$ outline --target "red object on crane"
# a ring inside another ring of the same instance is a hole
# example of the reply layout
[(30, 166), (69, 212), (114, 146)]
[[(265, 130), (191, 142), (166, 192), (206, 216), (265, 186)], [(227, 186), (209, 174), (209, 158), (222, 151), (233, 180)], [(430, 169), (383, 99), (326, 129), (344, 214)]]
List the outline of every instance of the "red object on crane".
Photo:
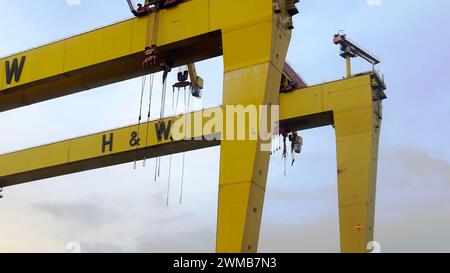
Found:
[(280, 88), (280, 92), (283, 93), (289, 92), (295, 90), (308, 87), (307, 86), (307, 85), (301, 76), (286, 62), (285, 63), (283, 70), (281, 83)]
[(156, 45), (152, 45), (151, 47), (146, 47), (145, 52), (144, 52), (146, 57), (145, 58), (143, 62), (143, 64), (144, 68), (148, 68), (156, 64), (157, 60), (157, 49)]
[(307, 85), (303, 79), (289, 64), (290, 63), (285, 62), (283, 73), (284, 73), (289, 77), (292, 82), (294, 88), (297, 89), (306, 88), (307, 86)]

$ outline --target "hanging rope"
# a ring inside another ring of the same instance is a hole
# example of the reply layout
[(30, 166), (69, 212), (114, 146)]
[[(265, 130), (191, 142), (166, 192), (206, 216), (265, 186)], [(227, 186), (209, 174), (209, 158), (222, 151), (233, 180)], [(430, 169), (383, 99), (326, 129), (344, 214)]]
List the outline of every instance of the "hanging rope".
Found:
[[(185, 117), (184, 124), (185, 136), (185, 140), (187, 140), (187, 120), (188, 116), (187, 116), (190, 106), (190, 100), (191, 96), (190, 95), (190, 91), (188, 92), (187, 93), (185, 89)], [(185, 166), (186, 152), (183, 152), (182, 167), (182, 174), (180, 190), (180, 198), (179, 203), (182, 204), (183, 200), (184, 179), (185, 170)]]
[(183, 196), (184, 180), (185, 164), (185, 160), (186, 154), (184, 151), (183, 155), (182, 166), (182, 177), (180, 189), (180, 196), (179, 203), (182, 204), (183, 202)]
[[(146, 136), (145, 147), (148, 147), (149, 131), (150, 128), (149, 128), (151, 116), (151, 108), (153, 91), (154, 79), (154, 74), (152, 74), (150, 75), (149, 92), (149, 99), (148, 108), (147, 121)], [(144, 168), (146, 165), (146, 157), (144, 157), (143, 166)]]
[[(164, 71), (163, 78), (163, 84), (161, 98), (161, 107), (160, 118), (161, 122), (164, 117), (164, 113), (166, 106), (166, 100), (167, 80), (167, 73), (168, 72)], [(160, 176), (161, 172), (161, 157), (156, 158), (156, 166), (157, 170), (155, 176), (155, 180), (156, 182), (156, 178)], [(157, 12), (158, 15), (156, 15), (155, 20), (154, 35), (153, 35), (155, 43), (156, 43), (157, 39), (156, 38), (159, 21), (159, 16), (159, 12)]]
[[(156, 46), (157, 38), (157, 34), (159, 22), (159, 12), (155, 12), (153, 26), (152, 36), (149, 35), (149, 31), (151, 24), (151, 16), (148, 16), (147, 23), (146, 47), (147, 48), (152, 45)], [(147, 121), (146, 136), (145, 147), (149, 146), (148, 145), (149, 131), (149, 126), (151, 115), (151, 108), (153, 91), (154, 81), (154, 76), (153, 72), (150, 76), (149, 85), (149, 99), (148, 108)], [(145, 80), (142, 88), (141, 99), (140, 112), (139, 116), (138, 137), (140, 132), (140, 123), (142, 119), (142, 108), (143, 98), (145, 87)], [(146, 157), (144, 157), (143, 164), (144, 168), (146, 164)], [(136, 159), (133, 167), (136, 169)]]
[[(146, 47), (147, 48), (154, 45), (156, 48), (157, 38), (157, 34), (159, 22), (159, 12), (155, 12), (153, 23), (153, 30), (150, 37), (149, 33), (150, 33), (151, 24), (151, 20), (152, 16), (148, 16), (147, 23)], [(147, 118), (146, 139), (145, 144), (146, 148), (148, 146), (149, 130), (149, 126), (151, 115), (151, 108), (153, 92), (154, 82), (154, 74), (153, 72), (150, 76), (149, 91), (149, 96), (148, 111)], [(143, 167), (147, 166), (146, 165), (146, 157), (144, 157), (143, 163)]]
[(288, 152), (287, 151), (287, 134), (283, 133), (283, 153), (282, 157), (284, 161), (284, 176), (288, 175), (287, 174), (286, 165)]
[[(160, 121), (162, 121), (164, 117), (165, 110), (165, 106), (167, 83), (166, 79), (163, 79), (162, 95), (160, 113)], [(155, 181), (160, 177), (161, 161), (161, 157), (158, 157), (156, 161), (155, 177)]]
[(147, 47), (149, 46), (156, 45), (157, 43), (157, 38), (159, 23), (159, 11), (153, 13), (154, 15), (153, 25), (152, 36), (148, 35), (149, 33), (150, 35), (151, 21), (152, 23), (151, 18), (153, 16), (148, 16), (147, 27), (146, 45)]
[(159, 159), (159, 156), (156, 160), (155, 165), (155, 175), (154, 180), (156, 183), (157, 179), (157, 171), (160, 157)]
[[(176, 103), (174, 103), (175, 97), (175, 88), (173, 89), (172, 98), (172, 126), (173, 124), (175, 119), (176, 112), (177, 106), (178, 108), (179, 93), (178, 91), (177, 94)], [(167, 206), (169, 206), (170, 185), (171, 181), (171, 172), (172, 164), (173, 154), (171, 151), (169, 162), (169, 173), (167, 191)], [(173, 136), (173, 126), (171, 128), (171, 136)], [(173, 145), (171, 149), (173, 152)]]
[[(167, 187), (167, 192), (166, 201), (167, 207), (169, 206), (169, 202), (170, 188), (171, 172), (172, 160), (172, 154), (170, 155), (169, 164), (169, 171)], [(173, 112), (174, 104), (174, 93), (173, 91), (172, 98), (172, 110)]]
[(152, 40), (152, 44), (156, 45), (157, 43), (157, 37), (159, 25), (159, 11), (155, 13), (154, 25), (153, 32)]
[[(146, 75), (142, 76), (142, 83), (140, 99), (139, 115), (138, 120), (138, 127), (137, 138), (139, 138), (140, 134), (140, 127), (142, 119), (142, 115), (143, 99), (145, 89), (146, 79)], [(139, 147), (139, 145), (136, 145), (135, 152), (135, 159), (133, 168), (136, 169), (137, 165), (137, 151)]]

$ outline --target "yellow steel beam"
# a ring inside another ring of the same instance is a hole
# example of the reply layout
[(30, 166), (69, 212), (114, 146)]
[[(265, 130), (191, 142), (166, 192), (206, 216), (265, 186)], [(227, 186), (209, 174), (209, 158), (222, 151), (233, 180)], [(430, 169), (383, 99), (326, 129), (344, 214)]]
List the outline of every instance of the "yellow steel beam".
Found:
[[(370, 73), (348, 79), (322, 84), (279, 95), (281, 125), (292, 130), (300, 130), (334, 124), (336, 130), (339, 179), (339, 193), (341, 240), (341, 247), (343, 252), (364, 252), (366, 244), (373, 239), (373, 226), (378, 138), (381, 115), (381, 101), (385, 96), (383, 83), (376, 74)], [(170, 140), (170, 135), (158, 141), (156, 127), (161, 121), (155, 121), (139, 126), (135, 125), (21, 151), (0, 156), (0, 188), (45, 178), (114, 165), (132, 161), (137, 159), (148, 158), (219, 145), (220, 127), (210, 127), (206, 126), (221, 108), (212, 108), (192, 114), (190, 125), (194, 133), (191, 138), (203, 136), (203, 140), (189, 141)], [(243, 153), (229, 154), (229, 160), (244, 164)], [(139, 132), (140, 146), (132, 146), (133, 132)], [(238, 204), (245, 199), (238, 190), (231, 200)], [(180, 116), (165, 119), (164, 123), (183, 121)], [(240, 145), (240, 149), (245, 149), (245, 141), (234, 141), (231, 145)], [(252, 223), (254, 231), (259, 232), (259, 223)], [(244, 224), (234, 222), (235, 228), (243, 228)], [(217, 137), (215, 141), (204, 140), (213, 136)], [(251, 212), (258, 215), (258, 207), (255, 213), (252, 207)], [(229, 251), (240, 251), (230, 247)], [(221, 215), (220, 209), (218, 216), (220, 221)], [(202, 128), (205, 132), (194, 128)]]
[[(331, 113), (336, 133), (338, 178), (339, 208), (341, 252), (368, 252), (367, 244), (373, 240), (375, 207), (375, 195), (378, 157), (378, 148), (382, 114), (382, 100), (386, 98), (384, 93), (385, 87), (380, 77), (374, 73), (369, 73), (361, 76), (308, 88), (310, 92), (296, 92), (288, 95), (282, 94), (280, 99), (281, 115), (285, 120), (286, 124), (292, 124), (292, 128), (298, 128), (295, 124), (306, 128), (311, 126), (310, 121), (318, 123), (314, 125), (326, 124), (326, 116), (312, 118), (317, 113)], [(307, 116), (308, 120), (302, 122), (301, 115)]]
[[(268, 16), (239, 28), (222, 31), (222, 36), (224, 55), (224, 78), (223, 105), (224, 109), (229, 105), (241, 105), (245, 107), (255, 105), (278, 105), (280, 82), (290, 40), (291, 33), (286, 24), (288, 18), (284, 0), (282, 2), (281, 15), (276, 15), (273, 11), (272, 1), (260, 2), (259, 7)], [(262, 151), (260, 139), (242, 141), (229, 139), (236, 130), (236, 117), (227, 116), (222, 140), (221, 147), (217, 233), (216, 252), (257, 252), (259, 235), (270, 155), (270, 151)], [(259, 128), (248, 128), (251, 124), (246, 124), (246, 132), (252, 131), (256, 132)], [(234, 126), (230, 124), (230, 120), (234, 120)]]
[[(182, 65), (221, 55), (222, 51), (221, 33), (253, 25), (272, 18), (272, 1), (250, 0), (243, 1), (203, 0), (191, 0), (170, 9), (160, 11), (157, 27), (156, 37), (153, 37), (156, 14), (128, 20), (6, 57), (0, 59), (0, 112), (11, 109), (59, 97), (108, 84), (132, 78), (141, 75), (158, 71), (160, 68), (156, 66), (147, 70), (142, 69), (143, 53), (146, 46), (150, 45), (152, 40), (156, 40), (158, 51), (162, 56), (171, 56), (175, 61), (175, 65)], [(242, 45), (238, 43), (235, 47)]]
[[(177, 130), (183, 133), (176, 124), (185, 125), (184, 115), (149, 122), (139, 125), (134, 125), (77, 138), (6, 154), (0, 156), (0, 187), (5, 187), (42, 179), (124, 163), (145, 158), (151, 158), (219, 145), (220, 134), (215, 133), (215, 127), (209, 130), (194, 130), (193, 123), (188, 119), (187, 126), (192, 128), (189, 138), (198, 140), (192, 141), (184, 141), (184, 136), (173, 140), (172, 130)], [(196, 120), (200, 124), (206, 124), (210, 119), (202, 114), (214, 112), (214, 108), (206, 110), (192, 113), (191, 118)]]

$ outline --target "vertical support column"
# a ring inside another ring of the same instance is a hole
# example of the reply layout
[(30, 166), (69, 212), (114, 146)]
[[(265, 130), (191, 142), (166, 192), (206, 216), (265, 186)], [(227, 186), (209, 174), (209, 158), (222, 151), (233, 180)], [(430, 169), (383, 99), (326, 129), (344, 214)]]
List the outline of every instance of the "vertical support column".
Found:
[[(218, 253), (233, 252), (257, 252), (259, 233), (263, 207), (270, 152), (261, 151), (261, 140), (234, 140), (226, 139), (230, 132), (226, 124), (232, 120), (226, 118), (222, 135), (221, 150), (217, 235), (217, 244), (216, 249)], [(278, 105), (279, 99), (279, 89), (283, 67), (290, 39), (290, 32), (282, 24), (279, 15), (232, 30), (222, 32), (225, 71), (224, 82), (223, 110), (226, 111), (227, 106), (243, 105), (242, 106)], [(238, 128), (236, 117), (232, 117), (234, 121), (235, 137), (238, 130), (258, 132), (258, 128), (249, 128), (248, 121), (245, 128)]]
[(364, 97), (368, 100), (363, 106), (339, 111), (334, 113), (337, 144), (338, 182), (340, 233), (341, 251), (345, 253), (363, 253), (367, 252), (367, 244), (373, 240), (375, 207), (376, 183), (379, 139), (381, 122), (381, 101), (373, 99), (372, 91), (369, 86), (360, 92), (365, 92)]
[(346, 69), (347, 79), (350, 79), (352, 75), (351, 70), (351, 59), (350, 55), (347, 55), (346, 58)]

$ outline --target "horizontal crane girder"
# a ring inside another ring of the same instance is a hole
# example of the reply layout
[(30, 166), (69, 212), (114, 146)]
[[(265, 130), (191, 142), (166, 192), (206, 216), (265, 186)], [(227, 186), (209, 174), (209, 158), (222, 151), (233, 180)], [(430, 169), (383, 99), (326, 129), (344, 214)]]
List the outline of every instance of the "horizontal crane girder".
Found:
[[(192, 141), (178, 140), (172, 142), (170, 130), (176, 122), (184, 123), (183, 116), (176, 116), (137, 125), (133, 125), (90, 135), (59, 142), (3, 155), (0, 160), (0, 187), (4, 187), (36, 180), (72, 173), (125, 163), (140, 159), (157, 157), (220, 145), (220, 141), (214, 140), (221, 137), (215, 132), (208, 133), (204, 131), (191, 135)], [(207, 122), (207, 117), (201, 122)]]
[[(0, 188), (41, 179), (83, 171), (130, 162), (140, 158), (149, 158), (210, 147), (220, 145), (220, 140), (214, 141), (206, 140), (215, 136), (220, 139), (221, 131), (215, 131), (215, 128), (206, 135), (202, 134), (193, 135), (192, 137), (203, 137), (203, 140), (187, 141), (173, 141), (163, 138), (161, 142), (157, 140), (156, 125), (161, 121), (157, 120), (141, 124), (139, 128), (142, 147), (133, 147), (129, 145), (131, 134), (138, 131), (138, 126), (134, 125), (46, 145), (6, 154), (0, 155)], [(283, 126), (296, 130), (301, 130), (319, 127), (333, 124), (333, 112), (343, 108), (356, 108), (368, 103), (364, 92), (360, 92), (359, 88), (370, 85), (374, 74), (369, 74), (349, 79), (309, 87), (280, 95), (280, 119)], [(169, 118), (164, 119), (165, 123), (174, 122), (183, 117), (178, 115), (175, 119)], [(113, 134), (113, 150), (109, 151), (109, 142), (111, 134)], [(206, 112), (213, 112), (219, 108), (202, 110)], [(209, 119), (205, 116), (202, 121), (206, 123)], [(144, 141), (147, 135), (148, 127), (148, 141)], [(107, 143), (105, 152), (103, 142)], [(347, 99), (353, 95), (353, 99)]]
[[(131, 19), (9, 56), (0, 59), (0, 112), (102, 86), (162, 70), (157, 66), (144, 70), (142, 64), (144, 57), (144, 50), (151, 40), (155, 21), (155, 13), (144, 17)], [(194, 0), (170, 9), (160, 11), (156, 37), (158, 49), (161, 55), (170, 55), (175, 61), (176, 66), (183, 65), (222, 55), (221, 32), (247, 25), (256, 24), (272, 16), (271, 1), (252, 0), (242, 1), (222, 1)]]

